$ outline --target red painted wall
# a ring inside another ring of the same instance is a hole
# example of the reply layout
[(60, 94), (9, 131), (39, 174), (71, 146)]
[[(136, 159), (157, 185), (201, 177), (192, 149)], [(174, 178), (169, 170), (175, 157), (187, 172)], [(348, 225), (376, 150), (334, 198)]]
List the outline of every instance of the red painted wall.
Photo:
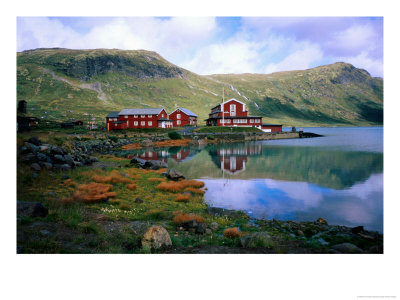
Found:
[(268, 126), (262, 126), (262, 129), (271, 129), (271, 132), (282, 132), (282, 125), (270, 125)]
[[(254, 123), (251, 123), (250, 119), (245, 119), (246, 121), (246, 123), (234, 123), (234, 119), (225, 119), (224, 121), (227, 122), (230, 120), (230, 123), (225, 123), (225, 126), (229, 127), (231, 126), (235, 126), (239, 127), (244, 126), (261, 126), (261, 117), (259, 118), (254, 118)], [(217, 126), (223, 126), (222, 119), (217, 119)], [(257, 120), (260, 122), (255, 122)], [(237, 118), (240, 119), (240, 117)]]
[[(169, 117), (164, 109), (157, 115), (151, 115), (150, 118), (147, 114), (142, 117), (142, 115), (137, 115), (137, 118), (134, 117), (134, 115), (122, 116), (121, 114), (118, 119), (119, 120), (126, 120), (127, 122), (127, 128), (154, 128), (158, 127), (159, 123), (158, 120), (162, 118), (166, 119)], [(137, 122), (137, 125), (135, 125), (135, 122)], [(151, 122), (151, 125), (149, 125), (149, 122)], [(144, 124), (141, 123), (144, 122)]]
[[(169, 119), (172, 120), (173, 120), (173, 126), (176, 127), (190, 125), (197, 125), (197, 119), (198, 118), (189, 116), (180, 110), (176, 110), (170, 114)], [(181, 124), (179, 126), (177, 123), (178, 120), (182, 121), (181, 122)], [(177, 118), (177, 115), (180, 114), (180, 119)], [(191, 124), (190, 119), (192, 119), (192, 123), (195, 122), (193, 123), (195, 124)]]

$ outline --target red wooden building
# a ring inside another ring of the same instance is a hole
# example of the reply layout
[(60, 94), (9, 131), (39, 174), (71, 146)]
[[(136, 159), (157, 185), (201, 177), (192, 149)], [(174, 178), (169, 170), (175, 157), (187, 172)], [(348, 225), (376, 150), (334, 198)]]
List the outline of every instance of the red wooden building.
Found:
[(118, 129), (143, 128), (171, 128), (173, 124), (172, 120), (169, 120), (166, 111), (162, 108), (142, 108), (138, 109), (124, 109), (119, 112), (113, 112), (109, 113), (106, 117), (107, 127), (107, 131)]
[(282, 132), (282, 125), (280, 124), (262, 124), (261, 129), (262, 131), (267, 132)]
[(233, 126), (244, 127), (256, 127), (261, 129), (262, 117), (258, 116), (249, 116), (246, 107), (245, 103), (242, 102), (233, 98), (232, 98), (212, 108), (209, 117), (206, 121), (207, 126), (225, 126), (229, 127)]
[(191, 111), (187, 109), (182, 108), (178, 108), (172, 112), (169, 117), (173, 122), (173, 126), (175, 127), (184, 126), (197, 126), (197, 120), (198, 116)]

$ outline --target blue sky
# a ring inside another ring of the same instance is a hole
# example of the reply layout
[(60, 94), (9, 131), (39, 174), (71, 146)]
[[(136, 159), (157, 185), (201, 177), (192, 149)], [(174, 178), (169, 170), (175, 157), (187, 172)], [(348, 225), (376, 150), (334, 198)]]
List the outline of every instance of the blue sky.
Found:
[(17, 22), (17, 50), (21, 51), (41, 47), (60, 47), (78, 49), (113, 48), (134, 50), (141, 49), (155, 51), (174, 64), (203, 75), (221, 73), (270, 73), (279, 71), (300, 70), (341, 61), (348, 62), (359, 68), (366, 69), (373, 76), (383, 77), (383, 18), (379, 17), (18, 17)]

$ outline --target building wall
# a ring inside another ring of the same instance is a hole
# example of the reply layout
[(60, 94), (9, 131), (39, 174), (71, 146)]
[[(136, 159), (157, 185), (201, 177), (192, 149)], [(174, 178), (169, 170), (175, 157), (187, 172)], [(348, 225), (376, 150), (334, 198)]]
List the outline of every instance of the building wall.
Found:
[[(248, 114), (248, 112), (246, 111), (246, 107), (241, 103), (237, 101), (233, 100), (231, 100), (223, 104), (224, 112), (224, 117), (231, 116), (231, 105), (233, 105), (234, 106), (235, 116), (247, 116)], [(222, 117), (222, 112), (221, 112), (217, 114)], [(243, 107), (244, 109), (245, 111), (243, 111)]]
[(137, 115), (137, 117), (134, 116), (136, 115), (126, 115), (128, 116), (120, 115), (117, 119), (122, 121), (125, 120), (127, 121), (127, 128), (154, 128), (158, 127), (158, 120), (162, 118), (168, 118), (168, 116), (165, 110), (163, 110), (157, 115)]
[[(217, 119), (217, 126), (223, 126), (223, 124), (226, 124), (224, 126), (229, 126), (227, 127), (234, 126), (240, 127), (247, 126), (257, 126), (257, 127), (261, 126), (262, 120), (261, 122), (261, 117), (259, 118), (246, 118), (240, 119), (240, 117), (239, 117), (235, 119), (224, 119), (224, 123), (222, 119)], [(251, 121), (252, 119), (253, 121), (253, 122)], [(234, 121), (237, 120), (239, 121)]]
[(282, 126), (280, 125), (278, 126), (262, 126), (261, 129), (266, 132), (282, 132)]
[(107, 131), (116, 130), (127, 129), (127, 124), (125, 123), (115, 124), (113, 123), (119, 119), (117, 118), (106, 118), (106, 125)]
[[(198, 118), (189, 116), (178, 109), (170, 114), (169, 119), (173, 120), (173, 126), (176, 127), (190, 125), (197, 125), (197, 119)], [(181, 121), (179, 125), (178, 123), (177, 120), (180, 120)], [(178, 114), (180, 114), (180, 119), (179, 119), (178, 118)]]

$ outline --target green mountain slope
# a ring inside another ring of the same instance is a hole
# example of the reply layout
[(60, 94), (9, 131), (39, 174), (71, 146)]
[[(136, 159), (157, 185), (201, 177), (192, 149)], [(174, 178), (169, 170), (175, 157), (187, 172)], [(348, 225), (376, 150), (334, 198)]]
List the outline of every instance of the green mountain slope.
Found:
[(223, 86), (227, 92), (226, 98), (234, 97), (248, 105), (251, 114), (264, 116), (264, 123), (281, 123), (287, 126), (322, 125), (372, 125), (383, 124), (383, 83), (382, 79), (372, 77), (365, 71), (344, 63), (338, 63), (303, 71), (295, 71), (270, 74), (237, 74), (201, 76), (171, 64), (156, 53), (142, 50), (134, 51), (111, 49), (75, 50), (57, 49), (38, 49), (17, 53), (17, 100), (25, 99), (28, 103), (28, 114), (45, 120), (62, 121), (73, 119), (85, 119), (92, 115), (102, 122), (109, 111), (138, 107), (164, 107), (169, 113), (177, 107), (185, 107), (197, 113), (202, 124), (207, 117), (212, 107), (221, 102)]

